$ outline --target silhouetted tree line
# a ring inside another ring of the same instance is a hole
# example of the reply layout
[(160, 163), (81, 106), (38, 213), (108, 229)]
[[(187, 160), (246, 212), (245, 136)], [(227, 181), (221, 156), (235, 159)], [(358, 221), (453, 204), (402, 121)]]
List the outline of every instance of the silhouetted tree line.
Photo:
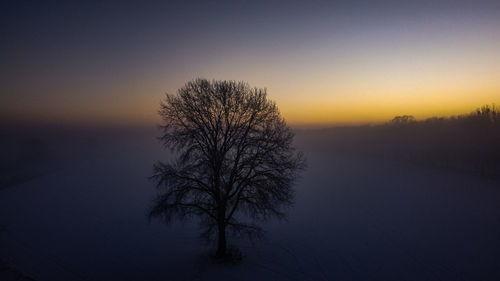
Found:
[(433, 117), (420, 121), (416, 121), (414, 117), (410, 115), (397, 116), (390, 121), (387, 125), (406, 125), (429, 126), (450, 126), (483, 127), (485, 128), (500, 127), (500, 113), (496, 106), (493, 104), (491, 105), (485, 105), (468, 114), (448, 117)]
[(485, 176), (500, 176), (500, 111), (493, 105), (485, 105), (468, 114), (448, 117), (432, 117), (418, 122), (411, 116), (399, 116), (384, 125), (382, 137), (386, 139), (388, 147), (382, 149), (387, 157), (400, 158), (428, 165), (468, 172)]
[(347, 154), (389, 159), (404, 160), (423, 165), (454, 170), (461, 172), (491, 177), (500, 177), (500, 113), (496, 105), (484, 105), (471, 113), (449, 117), (434, 117), (416, 121), (411, 115), (398, 116), (383, 125), (333, 128), (325, 131), (318, 131), (316, 135), (310, 133), (306, 136), (308, 141), (315, 141), (315, 147), (321, 151), (332, 153), (331, 157)]

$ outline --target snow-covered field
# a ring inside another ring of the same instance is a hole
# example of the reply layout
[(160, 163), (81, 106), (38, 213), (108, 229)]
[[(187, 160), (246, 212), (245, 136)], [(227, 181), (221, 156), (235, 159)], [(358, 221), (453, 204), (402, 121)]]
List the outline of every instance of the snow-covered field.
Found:
[(419, 166), (407, 162), (340, 153), (317, 146), (300, 135), (308, 132), (300, 132), (296, 140), (307, 156), (308, 167), (296, 187), (296, 206), (289, 211), (289, 220), (282, 222), (268, 221), (263, 226), (267, 232), (264, 239), (251, 242), (233, 239), (229, 241), (241, 248), (245, 256), (240, 265), (215, 264), (207, 257), (210, 250), (198, 237), (197, 225), (189, 223), (166, 226), (158, 221), (148, 222), (146, 213), (155, 192), (153, 183), (148, 180), (154, 161), (164, 158), (164, 153), (151, 135), (123, 137), (118, 141), (106, 140), (91, 153), (69, 159), (42, 176), (0, 191), (0, 259), (7, 261), (39, 281), (53, 280), (500, 280), (500, 181), (477, 176)]

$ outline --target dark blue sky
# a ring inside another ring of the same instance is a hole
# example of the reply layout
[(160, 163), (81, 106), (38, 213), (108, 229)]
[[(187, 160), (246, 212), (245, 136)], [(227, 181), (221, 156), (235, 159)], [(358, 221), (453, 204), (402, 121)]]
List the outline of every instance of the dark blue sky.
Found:
[[(487, 46), (496, 47), (499, 42), (494, 35), (500, 26), (500, 1), (147, 1), (130, 2), (126, 1), (8, 1), (1, 4), (0, 88), (3, 102), (0, 108), (8, 118), (60, 120), (100, 121), (135, 120), (140, 123), (154, 121), (155, 107), (163, 92), (173, 92), (187, 80), (200, 76), (208, 78), (246, 80), (258, 87), (268, 87), (273, 98), (285, 105), (284, 110), (297, 123), (317, 122), (318, 117), (297, 116), (302, 96), (319, 93), (317, 99), (329, 103), (345, 103), (345, 96), (354, 97), (372, 94), (350, 88), (347, 84), (371, 83), (367, 77), (360, 77), (358, 82), (351, 81), (354, 77), (316, 80), (311, 78), (330, 74), (335, 77), (344, 68), (357, 74), (391, 68), (400, 74), (406, 60), (415, 68), (415, 57), (428, 52), (432, 55), (425, 67), (436, 69), (431, 62), (452, 45), (451, 56), (459, 59), (455, 64), (460, 67), (479, 61), (498, 61), (498, 56)], [(486, 65), (483, 70), (494, 74), (497, 69)], [(489, 92), (497, 89), (498, 84), (484, 86)], [(482, 52), (493, 52), (487, 58), (476, 56)], [(298, 84), (292, 90), (287, 87), (291, 80)], [(424, 78), (412, 82), (435, 83)], [(343, 86), (338, 88), (328, 85), (328, 81)], [(382, 92), (388, 85), (382, 85), (375, 92)], [(315, 85), (311, 93), (306, 93), (311, 84)], [(397, 84), (408, 84), (404, 77)], [(476, 81), (472, 84), (484, 85), (485, 81)], [(459, 79), (463, 73), (450, 75)], [(492, 99), (490, 93), (483, 100)], [(327, 118), (334, 123), (336, 117)]]

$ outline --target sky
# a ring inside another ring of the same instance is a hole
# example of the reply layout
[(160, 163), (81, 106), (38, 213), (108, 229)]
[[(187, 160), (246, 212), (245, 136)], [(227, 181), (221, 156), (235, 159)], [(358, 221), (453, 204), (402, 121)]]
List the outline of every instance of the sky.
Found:
[(140, 1), (17, 1), (0, 3), (0, 63), (0, 118), (22, 122), (77, 123), (125, 125), (153, 125), (160, 122), (156, 112), (165, 93), (174, 93), (188, 81), (197, 78), (247, 81), (252, 86), (267, 89), (269, 98), (275, 101), (289, 124), (297, 126), (324, 126), (383, 122), (397, 115), (412, 114), (418, 119), (466, 113), (484, 104), (500, 103), (500, 0), (458, 1), (445, 0), (421, 1), (160, 1), (156, 2)]

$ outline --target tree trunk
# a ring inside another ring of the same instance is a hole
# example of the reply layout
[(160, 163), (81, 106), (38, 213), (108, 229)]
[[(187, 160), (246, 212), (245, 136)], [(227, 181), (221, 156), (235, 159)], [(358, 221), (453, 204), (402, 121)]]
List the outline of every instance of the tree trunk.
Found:
[(226, 239), (225, 224), (223, 223), (219, 223), (218, 228), (218, 237), (216, 254), (216, 258), (224, 258), (226, 254), (227, 244)]

